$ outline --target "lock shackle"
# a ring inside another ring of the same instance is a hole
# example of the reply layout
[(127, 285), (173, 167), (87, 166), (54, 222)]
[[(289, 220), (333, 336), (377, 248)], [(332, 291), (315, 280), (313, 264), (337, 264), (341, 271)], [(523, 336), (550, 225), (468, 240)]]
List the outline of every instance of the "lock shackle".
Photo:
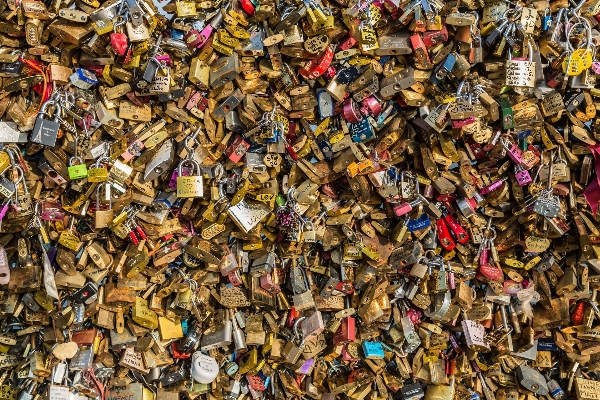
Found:
[[(77, 165), (79, 165), (84, 164), (83, 159), (82, 157), (78, 156), (74, 156), (69, 159), (69, 162), (70, 166)], [(74, 160), (78, 162), (77, 164), (73, 164)]]
[(98, 158), (94, 165), (95, 168), (100, 168), (100, 165), (103, 163), (109, 164), (110, 165), (113, 160), (110, 157), (106, 156), (102, 156)]
[(475, 27), (479, 26), (478, 25), (479, 19), (479, 14), (475, 11), (473, 11), (469, 13), (473, 15), (474, 15), (475, 19), (474, 23), (471, 25), (470, 26), (470, 32), (472, 36), (475, 36)]
[(293, 326), (294, 336), (296, 339), (301, 338), (303, 342), (304, 340), (301, 334), (299, 334), (298, 329), (299, 324), (307, 318), (308, 317), (302, 316), (296, 320)]
[(119, 16), (118, 18), (119, 20), (113, 24), (113, 32), (115, 33), (119, 33), (117, 30), (117, 28), (126, 24), (127, 23), (128, 11), (127, 13), (126, 11), (125, 16)]
[(464, 80), (459, 83), (456, 93), (456, 97), (458, 98), (462, 98), (463, 96), (462, 94), (463, 90), (466, 90), (465, 94), (466, 92), (467, 96), (470, 90), (470, 83)]
[[(196, 142), (196, 138), (199, 133), (201, 129), (200, 125), (193, 134), (188, 138), (184, 139), (184, 147), (188, 153), (186, 158), (190, 160), (193, 159), (193, 149), (189, 147), (188, 141), (191, 139), (192, 141)], [(160, 62), (158, 62), (158, 60), (155, 61), (159, 63), (159, 67), (160, 66)], [(200, 170), (199, 166), (198, 165), (198, 170)]]
[[(101, 202), (100, 201), (100, 190), (103, 185), (98, 185), (96, 189), (96, 211), (99, 211)], [(105, 186), (105, 194), (107, 195), (109, 202), (109, 210), (113, 209), (112, 208), (112, 196), (110, 193), (110, 189), (109, 191), (110, 184), (107, 183)]]
[[(62, 96), (64, 96), (64, 101), (67, 101), (73, 103), (71, 104), (75, 104), (75, 94), (72, 92), (68, 91), (64, 91), (63, 93), (62, 91)], [(61, 101), (63, 100), (62, 98)]]
[(570, 12), (575, 15), (578, 15), (579, 11), (584, 4), (586, 0), (580, 0), (580, 1)]
[(50, 105), (53, 105), (58, 108), (57, 109), (61, 107), (53, 100), (49, 100), (42, 104), (42, 105), (38, 114), (38, 115), (42, 114), (47, 116), (50, 117), (50, 115), (47, 111), (47, 110)]
[(184, 159), (179, 163), (178, 168), (178, 177), (182, 177), (183, 170), (183, 166), (186, 165), (190, 165), (193, 167), (190, 171), (190, 176), (194, 176), (194, 172), (198, 171), (196, 172), (199, 174), (201, 169), (199, 164), (196, 160), (192, 159)]
[(16, 160), (20, 158), (20, 153), (18, 153), (16, 149), (11, 146), (4, 146), (3, 150), (7, 153), (11, 161), (11, 166), (13, 166), (17, 165), (17, 161)]
[[(66, 360), (61, 360), (59, 363), (52, 368), (51, 380), (50, 384), (54, 384), (55, 380), (55, 378), (58, 366), (64, 363), (65, 365), (65, 371), (63, 376), (62, 383), (64, 385), (66, 385), (68, 381), (69, 366)], [(51, 348), (53, 349), (59, 344), (57, 343)]]

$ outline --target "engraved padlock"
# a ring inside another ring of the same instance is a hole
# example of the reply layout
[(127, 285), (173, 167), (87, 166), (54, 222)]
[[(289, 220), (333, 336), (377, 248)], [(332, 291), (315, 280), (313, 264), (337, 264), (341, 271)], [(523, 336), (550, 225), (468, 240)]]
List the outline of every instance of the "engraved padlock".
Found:
[[(194, 198), (203, 197), (203, 178), (200, 174), (200, 167), (197, 161), (190, 158), (181, 161), (178, 166), (177, 189), (177, 197), (182, 198)], [(185, 165), (190, 166), (189, 176), (183, 176), (182, 170)]]
[[(50, 100), (45, 102), (42, 106), (37, 116), (30, 140), (35, 143), (53, 147), (56, 145), (56, 140), (59, 132), (60, 126), (58, 119), (60, 116), (61, 107), (54, 101)], [(54, 120), (43, 119), (45, 115), (49, 118), (48, 107), (52, 105), (56, 107)]]
[(103, 182), (107, 180), (109, 172), (107, 168), (102, 166), (109, 163), (113, 160), (109, 157), (100, 157), (92, 167), (88, 171), (88, 181), (94, 183)]
[(515, 165), (515, 176), (517, 183), (521, 186), (523, 186), (527, 185), (532, 182), (532, 179), (529, 173), (529, 172), (519, 165)]

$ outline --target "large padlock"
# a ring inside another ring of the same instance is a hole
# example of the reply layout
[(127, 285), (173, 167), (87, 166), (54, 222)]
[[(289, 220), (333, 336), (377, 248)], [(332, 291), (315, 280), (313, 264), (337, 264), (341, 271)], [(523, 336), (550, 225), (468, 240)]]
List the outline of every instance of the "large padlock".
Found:
[[(51, 147), (55, 146), (60, 127), (58, 120), (61, 109), (56, 102), (50, 100), (43, 104), (37, 117), (35, 123), (30, 140), (35, 143), (37, 143)], [(45, 116), (49, 117), (48, 108), (51, 105), (57, 106), (56, 107), (54, 122), (43, 118)]]
[[(198, 162), (192, 159), (186, 159), (181, 161), (178, 167), (177, 188), (177, 197), (184, 198), (192, 198), (203, 197), (203, 178), (200, 174), (200, 167)], [(189, 176), (183, 176), (182, 170), (184, 165), (191, 166)]]
[(119, 29), (122, 25), (125, 25), (127, 21), (123, 19), (124, 20), (114, 23), (113, 32), (110, 37), (111, 44), (116, 53), (121, 56), (125, 55), (127, 50), (128, 42), (128, 38), (126, 34), (120, 31), (123, 28)]
[(506, 66), (505, 70), (506, 76), (506, 86), (533, 88), (535, 87), (535, 81), (536, 63), (533, 61), (532, 56), (533, 50), (531, 45), (529, 45), (529, 59), (519, 58), (512, 58), (512, 51), (508, 52), (509, 57), (506, 61)]

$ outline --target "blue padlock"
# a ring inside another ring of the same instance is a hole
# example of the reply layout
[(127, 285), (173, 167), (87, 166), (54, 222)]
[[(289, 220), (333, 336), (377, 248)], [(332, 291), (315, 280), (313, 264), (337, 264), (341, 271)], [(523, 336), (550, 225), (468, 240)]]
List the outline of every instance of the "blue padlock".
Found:
[(544, 12), (544, 16), (542, 18), (542, 22), (541, 27), (542, 31), (548, 31), (553, 22), (551, 12), (549, 14), (549, 8), (546, 8)]
[(353, 142), (363, 142), (369, 140), (374, 137), (373, 130), (367, 118), (363, 118), (361, 121), (354, 123), (348, 124), (349, 131)]
[(185, 32), (182, 30), (181, 30), (173, 28), (171, 30), (171, 38), (181, 40), (183, 40)]
[(370, 359), (384, 359), (384, 353), (383, 348), (380, 342), (370, 342), (366, 341), (362, 343), (362, 347), (365, 358)]
[(325, 158), (325, 159), (329, 159), (333, 158), (334, 153), (333, 152), (330, 144), (325, 134), (320, 134), (316, 139), (317, 144), (322, 153)]
[(360, 74), (360, 70), (356, 67), (352, 66), (354, 67), (351, 67), (339, 70), (336, 77), (339, 83), (342, 84), (348, 84), (356, 79)]
[(443, 62), (437, 65), (434, 69), (431, 75), (430, 80), (433, 84), (437, 85), (443, 81), (448, 75), (452, 70), (457, 59), (457, 56), (453, 53), (449, 53), (446, 57)]
[(414, 232), (428, 227), (432, 224), (427, 214), (423, 213), (419, 218), (415, 219), (409, 219), (407, 223), (407, 227), (410, 232)]

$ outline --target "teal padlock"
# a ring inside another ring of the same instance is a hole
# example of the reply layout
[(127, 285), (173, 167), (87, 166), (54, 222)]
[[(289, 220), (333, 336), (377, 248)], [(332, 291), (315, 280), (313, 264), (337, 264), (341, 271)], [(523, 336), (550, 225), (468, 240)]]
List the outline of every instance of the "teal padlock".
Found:
[[(87, 167), (85, 163), (83, 163), (83, 159), (79, 157), (72, 157), (70, 160), (70, 165), (68, 168), (68, 172), (70, 180), (82, 179), (88, 176), (88, 172)], [(73, 164), (75, 160), (78, 164)]]

